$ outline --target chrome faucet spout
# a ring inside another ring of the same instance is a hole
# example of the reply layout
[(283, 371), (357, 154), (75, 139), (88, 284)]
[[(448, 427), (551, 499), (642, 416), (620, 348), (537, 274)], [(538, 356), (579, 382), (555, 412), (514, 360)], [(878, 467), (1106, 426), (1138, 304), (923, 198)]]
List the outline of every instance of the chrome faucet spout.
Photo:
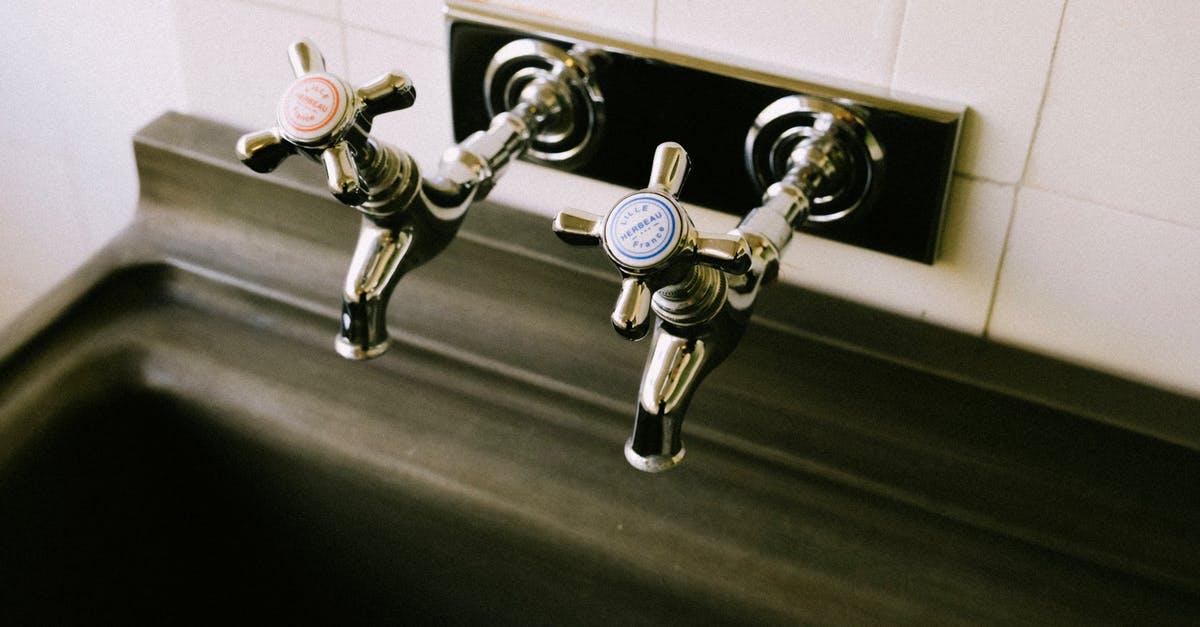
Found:
[(681, 440), (682, 420), (682, 412), (673, 413), (662, 410), (649, 410), (639, 403), (636, 409), (633, 433), (625, 445), (625, 456), (630, 465), (639, 470), (652, 473), (662, 472), (675, 467), (684, 458), (685, 450)]
[(399, 281), (405, 274), (438, 254), (453, 240), (470, 206), (487, 195), (511, 160), (520, 156), (530, 146), (531, 126), (535, 129), (542, 123), (531, 115), (524, 117), (507, 112), (497, 115), (486, 131), (479, 131), (445, 152), (434, 177), (422, 178), (411, 158), (395, 147), (371, 140), (376, 152), (404, 164), (396, 173), (405, 177), (385, 203), (363, 203), (357, 207), (363, 214), (358, 241), (344, 284), (341, 330), (335, 342), (337, 352), (348, 359), (365, 360), (382, 355), (389, 346), (386, 318), (389, 297)]
[(610, 318), (615, 330), (626, 339), (640, 340), (651, 330), (651, 311), (656, 318), (651, 350), (644, 366), (633, 433), (625, 447), (626, 460), (641, 471), (658, 472), (674, 467), (685, 454), (680, 435), (684, 414), (702, 379), (727, 356), (740, 339), (749, 315), (743, 313), (743, 301), (729, 296), (746, 283), (743, 277), (755, 269), (754, 249), (743, 235), (736, 231), (720, 234), (699, 232), (678, 200), (690, 164), (686, 151), (678, 143), (661, 143), (655, 153), (648, 187), (623, 198), (604, 216), (574, 211), (560, 212), (553, 224), (554, 231), (565, 242), (576, 245), (599, 244), (623, 276), (622, 287)]
[(683, 422), (692, 399), (705, 377), (723, 361), (737, 344), (746, 326), (747, 319), (731, 308), (727, 308), (709, 321), (690, 328), (680, 327), (660, 321), (656, 325), (652, 339), (652, 346), (644, 366), (632, 434), (625, 446), (625, 455), (628, 462), (637, 469), (648, 472), (660, 472), (671, 469), (683, 459), (685, 451), (681, 436)]
[(358, 242), (344, 286), (340, 333), (335, 342), (336, 351), (345, 358), (359, 360), (372, 358), (381, 354), (387, 349), (389, 338), (386, 327), (386, 314), (389, 298), (402, 273), (401, 268), (413, 242), (412, 230), (381, 227), (365, 216), (361, 224)]
[(485, 90), (500, 95), (489, 127), (470, 136), (444, 153), (435, 176), (423, 178), (415, 161), (405, 152), (369, 136), (375, 116), (408, 107), (415, 102), (416, 90), (405, 74), (394, 70), (356, 89), (340, 78), (326, 72), (324, 59), (311, 41), (294, 42), (288, 54), (296, 80), (281, 99), (274, 127), (242, 136), (235, 147), (243, 163), (259, 173), (270, 172), (290, 155), (301, 154), (325, 165), (328, 189), (338, 200), (355, 208), (362, 216), (357, 246), (344, 284), (341, 328), (334, 347), (344, 357), (361, 361), (384, 354), (389, 344), (386, 322), (387, 303), (398, 281), (408, 272), (437, 255), (453, 240), (470, 206), (487, 195), (511, 161), (529, 153), (543, 160), (565, 161), (588, 154), (603, 124), (603, 99), (592, 78), (592, 59), (604, 57), (599, 51), (575, 48), (568, 52), (546, 43), (522, 38), (499, 49), (487, 75)]
[[(844, 133), (831, 112), (818, 130), (811, 130), (790, 147), (785, 173), (765, 191), (761, 205), (750, 212), (735, 229), (723, 234), (700, 234), (677, 200), (687, 173), (688, 157), (682, 146), (671, 142), (660, 144), (655, 153), (649, 187), (624, 197), (604, 216), (569, 210), (560, 212), (552, 224), (556, 234), (569, 245), (599, 244), (623, 276), (622, 289), (611, 317), (615, 330), (628, 339), (640, 339), (649, 331), (651, 311), (656, 318), (651, 350), (643, 367), (633, 431), (625, 446), (626, 461), (639, 470), (658, 473), (675, 467), (685, 455), (681, 432), (685, 414), (702, 380), (730, 354), (741, 340), (762, 288), (778, 278), (781, 251), (791, 242), (793, 229), (810, 218), (813, 198), (835, 199), (846, 190), (849, 167)], [(843, 208), (841, 216), (849, 215), (856, 205)]]
[(705, 345), (663, 330), (661, 325), (655, 328), (652, 348), (646, 360), (639, 395), (633, 432), (625, 446), (625, 455), (630, 464), (644, 471), (659, 472), (671, 468), (683, 458), (684, 448), (681, 439), (682, 418), (702, 374), (709, 355)]

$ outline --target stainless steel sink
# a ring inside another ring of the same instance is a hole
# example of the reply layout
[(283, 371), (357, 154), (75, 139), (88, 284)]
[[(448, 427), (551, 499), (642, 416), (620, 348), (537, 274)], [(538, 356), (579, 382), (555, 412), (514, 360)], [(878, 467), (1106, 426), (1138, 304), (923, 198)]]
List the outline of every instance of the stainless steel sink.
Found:
[(621, 452), (630, 421), (644, 347), (612, 338), (605, 316), (613, 288), (609, 272), (589, 255), (557, 246), (546, 220), (498, 206), (477, 207), (444, 256), (406, 278), (394, 296), (389, 327), (398, 343), (388, 355), (368, 363), (345, 362), (333, 350), (341, 275), (358, 227), (354, 214), (303, 184), (310, 172), (266, 180), (242, 171), (229, 149), (240, 130), (168, 113), (136, 138), (143, 188), (138, 223), (0, 339), (0, 623), (231, 621), (282, 623), (697, 624), (900, 623), (1026, 624), (1185, 623), (1200, 615), (1200, 402), (784, 286), (773, 287), (740, 348), (697, 395), (688, 422), (688, 464), (663, 476), (629, 469)]
[[(6, 622), (140, 624), (182, 620), (221, 624), (232, 620), (274, 624), (489, 623), (632, 622), (713, 618), (734, 610), (644, 574), (639, 576), (559, 523), (548, 530), (523, 518), (539, 514), (534, 502), (506, 501), (435, 469), (452, 463), (503, 473), (505, 461), (443, 443), (452, 437), (480, 438), (493, 447), (527, 432), (510, 408), (502, 408), (394, 371), (387, 389), (405, 399), (396, 408), (376, 413), (382, 403), (350, 404), (342, 396), (362, 395), (362, 389), (336, 390), (322, 380), (322, 349), (280, 341), (256, 342), (252, 333), (202, 321), (192, 312), (166, 310), (142, 316), (137, 333), (152, 325), (197, 325), (223, 335), (230, 332), (266, 369), (215, 361), (179, 345), (151, 354), (122, 350), (80, 362), (53, 390), (22, 413), (21, 443), (7, 454), (0, 480), (0, 556)], [(413, 360), (423, 373), (486, 389), (500, 382), (426, 355)], [(273, 375), (276, 357), (300, 358), (299, 374)], [(155, 280), (142, 273), (125, 287)]]
[[(603, 548), (622, 534), (641, 535), (654, 526), (635, 511), (612, 512), (606, 473), (638, 481), (600, 434), (617, 438), (621, 429), (584, 425), (596, 407), (573, 408), (571, 399), (447, 355), (440, 347), (406, 346), (403, 357), (368, 368), (346, 362), (329, 350), (329, 319), (165, 266), (145, 266), (119, 272), (91, 291), (5, 370), (4, 452), (0, 474), (3, 617), (35, 617), (38, 622), (145, 622), (170, 617), (224, 621), (232, 616), (277, 622), (631, 623), (770, 616), (771, 610), (728, 606), (650, 571), (643, 572)], [(568, 487), (541, 477), (530, 457), (581, 468)], [(569, 501), (572, 512), (564, 519), (549, 514)], [(649, 481), (647, 498), (670, 498)], [(608, 529), (597, 529), (592, 515), (604, 516)], [(547, 508), (540, 500), (566, 499)]]

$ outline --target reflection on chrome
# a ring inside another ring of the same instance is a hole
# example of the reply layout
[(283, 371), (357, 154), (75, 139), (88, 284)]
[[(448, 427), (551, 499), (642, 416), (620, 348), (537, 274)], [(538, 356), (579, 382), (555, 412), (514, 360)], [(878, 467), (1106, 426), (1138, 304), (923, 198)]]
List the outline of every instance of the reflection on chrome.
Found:
[[(686, 411), (702, 380), (732, 352), (743, 335), (760, 289), (777, 277), (781, 250), (791, 241), (793, 229), (809, 218), (814, 199), (843, 208), (838, 216), (825, 215), (823, 222), (844, 218), (860, 203), (838, 204), (841, 194), (869, 195), (870, 190), (852, 185), (853, 155), (861, 153), (860, 137), (869, 136), (850, 113), (833, 103), (823, 102), (803, 120), (804, 129), (786, 129), (772, 143), (785, 144), (786, 154), (780, 158), (782, 176), (767, 188), (762, 204), (747, 215), (736, 229), (724, 234), (700, 234), (677, 201), (687, 170), (688, 158), (681, 145), (664, 142), (655, 153), (649, 187), (620, 199), (604, 217), (568, 209), (554, 219), (554, 232), (568, 244), (601, 246), (624, 279), (611, 319), (617, 332), (630, 339), (642, 339), (649, 331), (651, 310), (657, 318), (639, 389), (633, 433), (624, 447), (628, 463), (643, 471), (658, 472), (675, 467), (685, 454), (680, 432)], [(769, 118), (778, 110), (794, 111), (796, 102), (770, 106), (764, 112)], [(750, 150), (760, 129), (756, 126), (746, 144)]]
[[(563, 160), (585, 156), (603, 124), (603, 100), (592, 78), (595, 52), (581, 49), (566, 51), (542, 42), (516, 40), (497, 52), (495, 64), (504, 79), (488, 75), (490, 88), (502, 94), (506, 109), (495, 115), (486, 130), (476, 132), (444, 153), (435, 176), (424, 179), (408, 154), (369, 135), (375, 116), (412, 106), (417, 94), (406, 74), (393, 70), (356, 89), (326, 71), (323, 57), (311, 42), (301, 41), (292, 44), (288, 55), (296, 79), (283, 96), (272, 128), (242, 136), (235, 147), (242, 162), (257, 172), (270, 172), (291, 154), (302, 154), (326, 166), (328, 188), (335, 198), (362, 213), (360, 235), (344, 285), (341, 331), (335, 342), (337, 352), (348, 359), (368, 359), (384, 353), (389, 343), (385, 316), (390, 294), (403, 275), (436, 256), (452, 241), (470, 205), (488, 195), (509, 162), (537, 145), (554, 144), (561, 150), (551, 156)], [(570, 133), (571, 145), (562, 147), (564, 129), (575, 128), (584, 119), (585, 132)]]

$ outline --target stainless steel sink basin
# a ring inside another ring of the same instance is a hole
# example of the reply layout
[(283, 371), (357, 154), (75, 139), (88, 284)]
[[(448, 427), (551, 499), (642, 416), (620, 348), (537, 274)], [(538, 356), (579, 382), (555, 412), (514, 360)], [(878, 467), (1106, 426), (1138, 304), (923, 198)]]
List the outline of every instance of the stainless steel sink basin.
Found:
[(476, 208), (445, 255), (403, 280), (393, 300), (390, 324), (396, 347), (372, 363), (348, 363), (332, 351), (341, 279), (357, 228), (355, 215), (299, 182), (321, 177), (260, 178), (242, 171), (229, 150), (240, 130), (169, 113), (136, 139), (143, 184), (140, 217), (131, 230), (0, 338), (0, 623), (269, 621), (273, 623), (696, 624), (1026, 624), (1185, 623), (1200, 615), (1200, 402), (783, 286), (773, 288), (741, 346), (696, 396), (687, 427), (688, 464), (656, 477), (628, 469), (622, 455), (644, 348), (612, 337), (605, 316), (613, 288), (609, 272), (588, 255), (557, 246), (546, 220), (494, 205)]
[[(603, 549), (607, 534), (573, 526), (571, 517), (609, 516), (612, 535), (647, 533), (635, 512), (600, 512), (613, 486), (604, 485), (607, 472), (637, 481), (597, 434), (620, 437), (601, 420), (586, 438), (553, 442), (555, 431), (571, 431), (539, 414), (572, 412), (569, 399), (420, 346), (407, 345), (403, 359), (384, 361), (372, 369), (346, 362), (329, 351), (328, 319), (164, 266), (149, 266), (118, 272), (89, 293), (5, 371), (4, 454), (0, 461), (0, 556), (1, 617), (35, 617), (38, 622), (155, 622), (167, 616), (223, 622), (232, 616), (282, 623), (630, 623), (760, 617), (769, 610), (727, 606), (650, 572), (640, 572)], [(587, 465), (572, 480), (573, 496), (520, 458), (532, 456)], [(565, 519), (549, 519), (538, 499), (568, 499), (574, 512)], [(595, 408), (582, 407), (565, 421), (585, 421)], [(648, 482), (648, 498), (670, 498)]]
[[(322, 388), (285, 389), (234, 367), (199, 365), (186, 354), (143, 356), (120, 352), (82, 365), (70, 375), (70, 393), (42, 400), (24, 418), (35, 422), (19, 447), (9, 453), (0, 476), (0, 552), (5, 624), (140, 624), (182, 621), (224, 625), (232, 619), (265, 624), (496, 624), (704, 620), (731, 611), (703, 597), (690, 599), (668, 582), (633, 576), (603, 553), (521, 522), (519, 515), (536, 512), (525, 503), (489, 504), (477, 488), (430, 475), (421, 458), (439, 456), (435, 434), (366, 419), (352, 406), (340, 411), (335, 400), (311, 397)], [(474, 402), (434, 390), (396, 412), (416, 425), (435, 420), (453, 420), (444, 430), (468, 437), (515, 437), (503, 429), (472, 426), (504, 412), (477, 408)], [(419, 382), (398, 380), (391, 390), (412, 394)], [(316, 350), (292, 349), (289, 355), (321, 361)], [(280, 395), (308, 399), (280, 404)], [(489, 465), (488, 459), (456, 461)]]

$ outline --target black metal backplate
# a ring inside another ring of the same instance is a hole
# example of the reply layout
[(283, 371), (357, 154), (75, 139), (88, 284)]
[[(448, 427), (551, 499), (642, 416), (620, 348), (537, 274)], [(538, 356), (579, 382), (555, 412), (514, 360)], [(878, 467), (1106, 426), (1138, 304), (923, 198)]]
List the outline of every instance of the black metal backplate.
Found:
[[(577, 174), (636, 189), (647, 185), (652, 156), (658, 144), (670, 140), (682, 144), (691, 157), (692, 169), (680, 198), (684, 201), (731, 214), (744, 215), (761, 203), (762, 192), (745, 166), (745, 138), (759, 112), (778, 98), (795, 94), (836, 97), (837, 92), (811, 93), (624, 52), (612, 45), (526, 32), (499, 26), (457, 20), (450, 23), (450, 63), (454, 132), (458, 141), (490, 124), (483, 81), (487, 66), (497, 50), (514, 39), (531, 38), (550, 42), (567, 49), (576, 44), (592, 45), (608, 52), (597, 65), (595, 75), (606, 104), (606, 126), (592, 157), (572, 170)], [(805, 224), (800, 230), (837, 241), (930, 264), (935, 260), (961, 115), (920, 116), (852, 98), (838, 98), (839, 103), (852, 106), (863, 117), (885, 152), (886, 170), (874, 201), (856, 211), (851, 219), (830, 224)], [(609, 207), (578, 207), (602, 214)]]

